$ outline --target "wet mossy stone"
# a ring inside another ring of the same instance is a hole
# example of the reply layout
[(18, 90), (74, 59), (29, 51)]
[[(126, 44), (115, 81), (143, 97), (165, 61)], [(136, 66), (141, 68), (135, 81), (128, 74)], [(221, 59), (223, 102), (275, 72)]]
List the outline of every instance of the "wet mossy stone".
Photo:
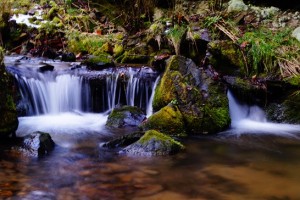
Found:
[(112, 67), (115, 67), (114, 63), (113, 63), (110, 55), (106, 54), (103, 53), (103, 54), (97, 56), (93, 56), (88, 59), (83, 63), (86, 64), (87, 68), (87, 69), (92, 70), (101, 70)]
[(14, 135), (16, 130), (17, 130), (18, 125), (18, 121), (16, 107), (13, 98), (13, 80), (11, 76), (6, 72), (5, 67), (3, 63), (4, 55), (2, 50), (0, 47), (0, 114), (1, 118), (0, 123), (0, 137), (6, 137), (10, 135)]
[(246, 73), (246, 67), (244, 59), (243, 61), (243, 56), (241, 51), (236, 44), (235, 45), (232, 41), (224, 40), (219, 40), (217, 41), (213, 41), (209, 42), (208, 46), (208, 50), (210, 53), (209, 61), (212, 66), (220, 73), (224, 75), (245, 75)]
[(66, 62), (75, 62), (76, 61), (76, 57), (74, 53), (70, 52), (68, 53), (63, 53), (62, 56), (61, 61)]
[(121, 151), (121, 153), (124, 153), (128, 155), (145, 156), (156, 156), (171, 155), (179, 152), (179, 151), (184, 149), (184, 146), (179, 142), (175, 140), (169, 136), (155, 130), (149, 130), (145, 132), (145, 133), (138, 141), (128, 146)]
[(178, 107), (177, 106), (170, 103), (170, 104), (164, 107), (160, 110), (152, 115), (145, 121), (141, 124), (141, 128), (144, 130), (149, 130), (154, 129), (162, 132), (169, 135), (176, 136), (186, 136), (185, 126), (183, 117)]
[(292, 92), (288, 92), (282, 97), (284, 101), (277, 103), (273, 103), (267, 106), (266, 110), (267, 118), (272, 121), (281, 123), (300, 124), (300, 114), (299, 116), (300, 110), (300, 103), (299, 105), (300, 99), (300, 95), (299, 91), (290, 91)]
[(120, 108), (115, 108), (110, 114), (108, 117), (106, 124), (107, 125), (105, 126), (118, 128), (131, 126), (132, 127), (137, 126), (144, 120), (146, 116), (142, 110), (140, 108), (131, 106), (124, 106)]
[[(156, 89), (153, 104), (154, 110), (158, 110), (172, 102), (177, 102), (176, 106), (181, 113), (185, 131), (190, 134), (216, 133), (227, 128), (230, 124), (229, 108), (225, 85), (219, 81), (215, 79), (214, 74), (208, 69), (206, 70), (198, 68), (192, 60), (181, 56), (173, 56), (168, 60), (166, 69)], [(168, 133), (165, 129), (161, 132)]]

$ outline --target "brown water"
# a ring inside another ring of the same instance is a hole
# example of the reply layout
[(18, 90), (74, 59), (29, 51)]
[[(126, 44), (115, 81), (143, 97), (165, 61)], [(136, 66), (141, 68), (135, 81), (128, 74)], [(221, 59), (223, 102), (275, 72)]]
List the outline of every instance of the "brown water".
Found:
[(261, 199), (270, 200), (295, 200), (300, 199), (300, 141), (296, 139), (283, 138), (275, 136), (244, 135), (240, 137), (231, 136), (227, 137), (216, 136), (209, 138), (190, 138), (183, 141), (186, 146), (186, 151), (173, 156), (161, 157), (129, 157), (118, 154), (116, 150), (100, 149), (99, 144), (104, 138), (95, 136), (86, 138), (82, 137), (77, 140), (72, 140), (72, 144), (67, 147), (57, 147), (49, 156), (39, 159), (25, 156), (2, 144), (0, 154), (0, 199), (8, 199), (49, 200), (56, 199), (60, 200), (77, 199), (83, 200), (94, 199), (106, 199), (163, 200), (167, 199), (176, 200), (188, 199), (192, 200), (201, 199), (217, 200), (238, 199), (257, 200)]

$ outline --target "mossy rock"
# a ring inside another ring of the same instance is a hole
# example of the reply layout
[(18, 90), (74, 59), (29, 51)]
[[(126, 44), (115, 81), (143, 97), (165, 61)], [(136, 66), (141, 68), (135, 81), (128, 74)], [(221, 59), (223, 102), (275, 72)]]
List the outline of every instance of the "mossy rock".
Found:
[(119, 44), (115, 44), (114, 48), (113, 49), (113, 56), (114, 58), (118, 58), (120, 56), (124, 53), (124, 49), (123, 45)]
[(300, 114), (299, 116), (300, 108), (300, 93), (297, 91), (293, 92), (290, 92), (286, 94), (283, 101), (278, 103), (273, 103), (267, 106), (266, 111), (267, 118), (272, 121), (280, 123), (300, 124)]
[(169, 155), (174, 154), (184, 149), (184, 147), (181, 143), (166, 135), (162, 133), (155, 130), (149, 130), (145, 132), (145, 133), (138, 141), (128, 146), (122, 150), (122, 153), (129, 154), (127, 155), (148, 156), (156, 156)]
[(96, 55), (98, 56), (93, 56), (89, 58), (89, 59), (84, 62), (87, 66), (87, 69), (92, 70), (102, 70), (106, 68), (113, 67), (115, 66), (113, 62), (112, 61), (111, 56), (108, 54), (103, 53), (101, 54)]
[(168, 104), (170, 105), (166, 106), (151, 116), (145, 121), (141, 124), (141, 128), (144, 130), (148, 130), (153, 129), (157, 130), (169, 135), (176, 136), (185, 136), (186, 134), (184, 120), (182, 115), (179, 109), (176, 105)]
[(190, 134), (213, 133), (221, 131), (229, 127), (230, 121), (228, 101), (225, 86), (221, 82), (214, 80), (209, 70), (206, 71), (197, 67), (192, 60), (181, 56), (173, 56), (168, 61), (166, 69), (156, 89), (153, 104), (154, 110), (158, 110), (164, 106), (171, 102), (177, 102), (177, 106), (181, 113), (185, 129)]
[(148, 55), (138, 54), (131, 51), (127, 51), (122, 55), (120, 62), (121, 63), (126, 63), (143, 64), (147, 64), (149, 60), (149, 56)]
[(4, 56), (3, 51), (0, 47), (0, 101), (0, 114), (1, 118), (0, 123), (0, 137), (5, 137), (15, 133), (17, 129), (18, 125), (18, 121), (16, 107), (13, 98), (13, 82), (12, 78), (6, 71), (3, 62)]
[(214, 67), (217, 71), (225, 75), (245, 75), (246, 73), (246, 67), (244, 59), (243, 61), (243, 56), (241, 51), (236, 44), (235, 44), (231, 41), (225, 40), (221, 40), (223, 41), (213, 41), (208, 44), (208, 49), (211, 54), (210, 58), (209, 56), (209, 61)]
[(144, 113), (140, 108), (131, 106), (124, 106), (120, 108), (115, 108), (108, 117), (107, 124), (106, 122), (106, 126), (111, 127), (119, 128), (124, 127), (133, 126), (137, 126), (144, 120), (146, 116)]
[(99, 50), (101, 52), (106, 53), (112, 55), (113, 53), (113, 47), (111, 43), (107, 42), (106, 43), (105, 42)]

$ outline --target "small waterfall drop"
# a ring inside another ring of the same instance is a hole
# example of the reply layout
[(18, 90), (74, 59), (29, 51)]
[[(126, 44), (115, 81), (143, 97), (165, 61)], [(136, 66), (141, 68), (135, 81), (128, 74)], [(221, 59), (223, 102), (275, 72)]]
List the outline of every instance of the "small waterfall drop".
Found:
[[(153, 93), (158, 74), (150, 68), (146, 67), (137, 68), (125, 67), (104, 69), (100, 71), (90, 71), (85, 68), (71, 68), (72, 64), (47, 60), (42, 60), (34, 58), (25, 59), (14, 57), (5, 57), (6, 69), (15, 77), (20, 93), (20, 99), (19, 108), (25, 116), (19, 117), (19, 126), (17, 131), (17, 135), (22, 136), (29, 134), (35, 131), (41, 131), (48, 132), (52, 134), (69, 134), (100, 133), (106, 122), (107, 116), (106, 111), (114, 109), (118, 105), (127, 105), (140, 107), (145, 112), (149, 106), (150, 98)], [(55, 70), (41, 72), (39, 68), (46, 65), (53, 65)]]
[(150, 99), (147, 107), (146, 116), (147, 118), (151, 116), (153, 113), (153, 102), (155, 91), (160, 79), (160, 76), (158, 76), (154, 83)]
[(21, 96), (22, 97), (23, 105), (25, 105), (28, 112), (27, 115), (55, 114), (66, 112), (81, 111), (79, 112), (87, 111), (87, 106), (89, 103), (89, 89), (86, 81), (81, 77), (73, 75), (68, 74), (64, 74), (56, 76), (50, 73), (45, 73), (43, 74), (39, 74), (39, 78), (27, 78), (23, 76), (15, 75), (17, 82), (18, 82)]
[(249, 134), (264, 134), (284, 136), (293, 137), (297, 137), (296, 134), (300, 134), (300, 125), (283, 124), (268, 122), (266, 118), (265, 113), (261, 108), (255, 105), (251, 106), (239, 103), (234, 97), (230, 91), (228, 91), (229, 108), (230, 112), (231, 120), (231, 130), (227, 131), (228, 133), (236, 135)]

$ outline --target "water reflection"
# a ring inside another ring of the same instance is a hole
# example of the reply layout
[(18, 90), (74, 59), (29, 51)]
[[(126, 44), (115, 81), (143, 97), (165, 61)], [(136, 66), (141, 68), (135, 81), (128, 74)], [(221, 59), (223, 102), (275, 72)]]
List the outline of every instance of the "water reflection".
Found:
[(101, 149), (96, 142), (84, 143), (67, 148), (58, 146), (51, 155), (42, 159), (36, 159), (22, 156), (20, 152), (11, 149), (1, 144), (0, 179), (0, 198), (5, 199), (143, 199), (241, 199), (300, 199), (299, 189), (300, 183), (300, 174), (298, 170), (300, 166), (300, 141), (288, 138), (265, 136), (258, 137), (246, 135), (238, 137), (225, 137), (221, 136), (194, 138), (187, 139), (183, 141), (188, 147), (186, 151), (177, 155), (168, 157), (140, 158), (128, 157), (117, 154), (116, 150)]

